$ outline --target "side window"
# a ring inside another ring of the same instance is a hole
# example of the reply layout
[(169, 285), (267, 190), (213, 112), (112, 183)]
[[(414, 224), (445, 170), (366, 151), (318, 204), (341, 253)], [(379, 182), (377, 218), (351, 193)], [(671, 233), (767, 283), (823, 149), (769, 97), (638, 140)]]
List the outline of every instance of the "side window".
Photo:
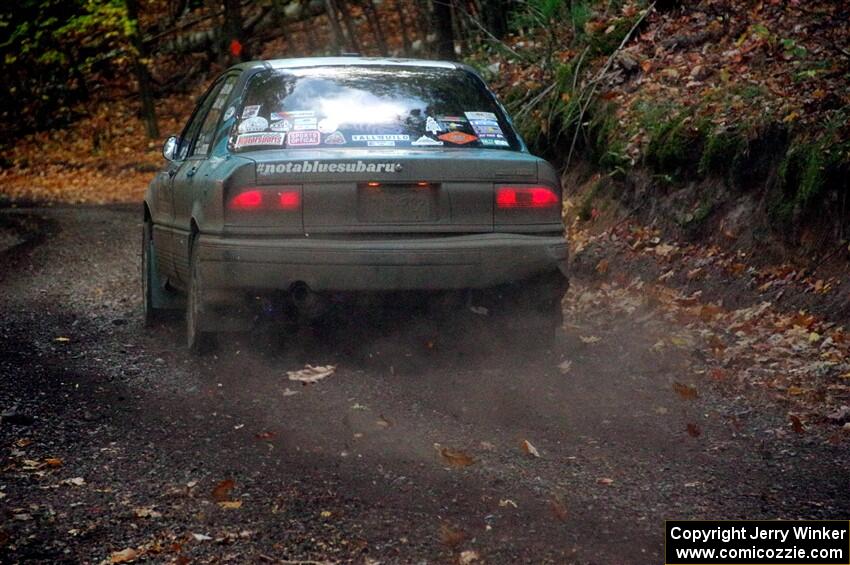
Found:
[(178, 154), (178, 159), (181, 160), (186, 158), (193, 143), (197, 136), (207, 114), (224, 81), (219, 81), (203, 98), (199, 103), (190, 121), (187, 125), (181, 137), (181, 142)]
[(215, 96), (210, 110), (207, 114), (200, 129), (200, 132), (192, 150), (192, 155), (204, 155), (208, 154), (211, 144), (215, 135), (215, 127), (218, 122), (224, 107), (236, 82), (238, 75), (231, 75), (226, 78)]

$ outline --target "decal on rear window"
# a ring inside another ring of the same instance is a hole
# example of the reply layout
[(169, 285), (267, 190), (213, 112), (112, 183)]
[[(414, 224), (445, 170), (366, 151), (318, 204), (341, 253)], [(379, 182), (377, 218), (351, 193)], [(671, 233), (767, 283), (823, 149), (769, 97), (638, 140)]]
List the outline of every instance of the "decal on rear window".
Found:
[(479, 140), (476, 136), (465, 133), (458, 131), (453, 131), (448, 133), (438, 136), (440, 140), (447, 141), (451, 143), (461, 145), (470, 143)]
[(319, 145), (321, 141), (319, 130), (314, 130), (312, 131), (293, 131), (288, 134), (287, 145), (292, 147), (303, 146), (310, 146)]
[(441, 146), (445, 144), (441, 141), (435, 140), (424, 135), (416, 140), (411, 142), (411, 145), (416, 146)]
[(234, 147), (238, 149), (243, 147), (252, 146), (261, 146), (266, 145), (279, 146), (283, 145), (285, 138), (285, 134), (281, 133), (251, 133), (238, 135)]
[(324, 138), (324, 143), (328, 145), (342, 145), (346, 143), (345, 137), (340, 131), (336, 131)]
[(250, 106), (245, 106), (243, 110), (241, 115), (242, 119), (246, 119), (254, 117), (258, 115), (261, 105), (248, 105)]
[(244, 133), (265, 131), (268, 127), (268, 122), (265, 118), (257, 116), (242, 120), (237, 129), (238, 133)]

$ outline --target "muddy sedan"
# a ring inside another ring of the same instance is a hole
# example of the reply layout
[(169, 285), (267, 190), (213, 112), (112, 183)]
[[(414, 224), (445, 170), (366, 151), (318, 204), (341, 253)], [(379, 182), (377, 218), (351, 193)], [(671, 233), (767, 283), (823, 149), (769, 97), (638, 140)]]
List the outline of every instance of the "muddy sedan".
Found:
[(223, 73), (201, 98), (180, 136), (169, 137), (163, 148), (166, 166), (151, 182), (144, 201), (142, 270), (145, 316), (149, 322), (165, 309), (185, 307), (188, 345), (194, 350), (206, 349), (216, 331), (246, 327), (262, 312), (277, 311), (287, 316), (320, 315), (324, 302), (352, 293), (403, 294), (426, 298), (452, 296), (458, 300), (443, 302), (503, 321), (505, 330), (545, 343), (562, 324), (560, 302), (567, 285), (565, 273), (567, 250), (561, 216), (561, 190), (557, 173), (546, 161), (531, 155), (495, 96), (471, 68), (447, 62), (353, 58), (346, 57), (262, 61), (238, 65)]

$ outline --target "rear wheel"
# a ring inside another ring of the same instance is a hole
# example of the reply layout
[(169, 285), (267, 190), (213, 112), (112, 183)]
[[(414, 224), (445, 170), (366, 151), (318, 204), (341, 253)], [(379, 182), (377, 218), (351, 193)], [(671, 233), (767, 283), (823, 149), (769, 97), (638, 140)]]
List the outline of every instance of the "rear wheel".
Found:
[(194, 353), (202, 354), (212, 349), (214, 345), (214, 334), (205, 327), (204, 322), (205, 305), (204, 301), (203, 282), (200, 274), (197, 239), (192, 244), (190, 259), (190, 278), (188, 286), (188, 295), (186, 303), (187, 341), (188, 348)]
[(558, 272), (526, 281), (519, 282), (493, 289), (488, 296), (489, 307), (495, 314), (493, 320), (499, 334), (508, 340), (511, 346), (530, 351), (557, 347), (563, 334), (563, 311), (562, 300), (568, 288), (568, 280)]
[(167, 301), (166, 292), (161, 283), (156, 261), (156, 251), (152, 237), (152, 227), (150, 221), (145, 221), (143, 225), (142, 239), (141, 274), (144, 324), (151, 327), (162, 318), (165, 310), (164, 306)]

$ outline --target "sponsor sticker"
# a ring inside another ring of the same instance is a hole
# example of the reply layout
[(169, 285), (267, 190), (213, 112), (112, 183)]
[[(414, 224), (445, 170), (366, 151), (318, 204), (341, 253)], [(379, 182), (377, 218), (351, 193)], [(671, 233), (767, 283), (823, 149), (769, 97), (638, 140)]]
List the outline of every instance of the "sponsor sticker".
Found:
[(324, 141), (325, 144), (330, 145), (342, 145), (346, 143), (345, 137), (340, 131), (335, 131), (327, 136)]
[(338, 123), (331, 119), (326, 118), (318, 121), (318, 129), (321, 133), (328, 134), (332, 133), (338, 129)]
[(443, 131), (443, 128), (432, 116), (427, 116), (425, 130), (430, 133), (435, 134)]
[(321, 141), (320, 131), (316, 130), (306, 131), (293, 131), (288, 134), (287, 141), (287, 146), (308, 146), (319, 145)]
[(239, 124), (237, 132), (241, 133), (245, 133), (263, 131), (268, 128), (268, 122), (264, 117), (256, 116), (251, 118), (245, 119)]
[(305, 118), (294, 118), (292, 122), (293, 124), (293, 130), (297, 130), (301, 131), (308, 130), (317, 130), (317, 120), (313, 117), (307, 117)]
[(353, 142), (354, 141), (409, 141), (409, 135), (403, 134), (356, 134), (351, 136)]
[(271, 145), (284, 145), (285, 134), (273, 132), (269, 132), (267, 133), (251, 133), (238, 135), (234, 147), (237, 149), (248, 146)]
[(381, 140), (379, 141), (367, 141), (367, 146), (376, 147), (395, 147), (395, 141)]
[(228, 120), (234, 116), (235, 112), (235, 107), (233, 106), (229, 106), (231, 107), (228, 107), (223, 116), (224, 121)]
[(438, 141), (424, 135), (419, 138), (411, 142), (411, 145), (416, 146), (441, 146), (445, 144), (441, 141)]
[(489, 146), (497, 146), (508, 147), (509, 143), (505, 139), (493, 138), (480, 138), (482, 145)]
[(478, 139), (476, 136), (461, 132), (457, 131), (451, 131), (453, 132), (446, 133), (437, 137), (441, 140), (460, 145), (465, 144), (476, 141)]
[(465, 122), (467, 118), (460, 116), (438, 116), (437, 119), (442, 122)]
[(473, 124), (473, 129), (479, 137), (503, 137), (502, 129), (497, 125), (493, 126), (491, 125), (477, 125)]
[(257, 175), (267, 175), (291, 173), (369, 173), (393, 173), (401, 171), (403, 167), (401, 163), (395, 162), (365, 162), (361, 160), (355, 161), (306, 161), (279, 163), (258, 163), (257, 168)]
[(258, 115), (261, 105), (250, 105), (244, 107), (242, 114), (242, 119), (246, 119), (254, 117)]
[(491, 112), (464, 112), (465, 116), (470, 120), (488, 120), (497, 121), (497, 118), (495, 114)]
[(275, 122), (271, 124), (269, 128), (273, 131), (280, 131), (287, 132), (292, 129), (292, 125), (290, 121), (286, 120), (281, 120)]

